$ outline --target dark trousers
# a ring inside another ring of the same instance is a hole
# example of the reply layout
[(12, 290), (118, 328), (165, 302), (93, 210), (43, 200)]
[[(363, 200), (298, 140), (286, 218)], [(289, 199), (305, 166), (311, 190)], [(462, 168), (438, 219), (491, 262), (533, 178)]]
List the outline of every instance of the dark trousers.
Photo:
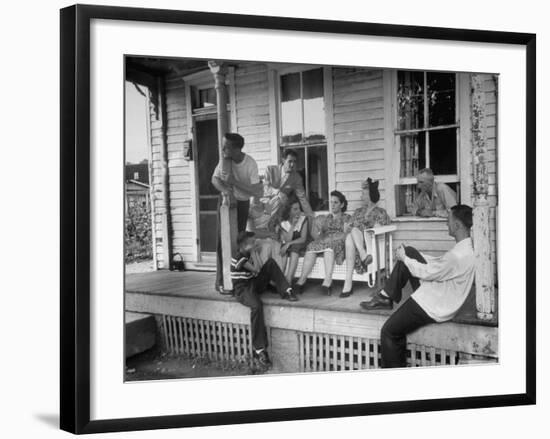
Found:
[[(408, 298), (403, 305), (394, 312), (385, 323), (381, 330), (381, 348), (382, 368), (401, 367), (406, 367), (406, 336), (411, 332), (434, 321), (417, 303), (413, 298)], [(414, 291), (419, 287), (420, 283), (418, 278), (412, 276), (408, 268), (402, 261), (398, 261), (395, 265), (384, 289), (393, 301), (398, 302), (402, 299), (402, 289), (409, 281)], [(405, 252), (407, 256), (422, 263), (426, 263), (425, 260), (417, 250), (412, 247), (405, 247)]]
[[(222, 195), (220, 195), (218, 201), (217, 230), (216, 251), (217, 255), (216, 274), (216, 288), (221, 285), (223, 285), (223, 267), (222, 256), (221, 239), (220, 208), (222, 204)], [(249, 207), (250, 203), (249, 200), (243, 201), (237, 200), (236, 210), (237, 208), (237, 232), (239, 233), (246, 230), (247, 223), (249, 212)], [(231, 261), (227, 261), (228, 265)]]
[(257, 350), (267, 347), (267, 337), (264, 318), (263, 305), (260, 296), (267, 288), (271, 280), (275, 283), (278, 293), (283, 294), (290, 286), (277, 263), (271, 258), (265, 262), (256, 278), (246, 281), (241, 281), (235, 285), (235, 298), (242, 304), (250, 308), (251, 312), (251, 331), (253, 348)]

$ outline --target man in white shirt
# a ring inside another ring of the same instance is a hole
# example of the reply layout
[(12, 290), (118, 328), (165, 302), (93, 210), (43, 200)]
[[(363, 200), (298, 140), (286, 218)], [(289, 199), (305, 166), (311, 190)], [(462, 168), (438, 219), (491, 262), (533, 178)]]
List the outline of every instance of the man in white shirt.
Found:
[(366, 310), (383, 309), (392, 309), (393, 302), (400, 302), (402, 295), (402, 289), (410, 280), (414, 293), (390, 317), (383, 326), (381, 332), (381, 345), (382, 367), (406, 367), (406, 335), (411, 332), (427, 324), (447, 321), (453, 318), (465, 301), (471, 289), (474, 280), (475, 262), (473, 247), (470, 235), (472, 223), (472, 208), (465, 205), (456, 205), (450, 209), (448, 220), (449, 234), (455, 238), (455, 247), (440, 257), (434, 258), (423, 255), (414, 248), (401, 246), (396, 251), (397, 261), (384, 289), (380, 291), (369, 302), (361, 302), (360, 306)]
[[(225, 133), (223, 141), (223, 146), (222, 150), (223, 156), (214, 171), (211, 180), (214, 187), (220, 192), (220, 196), (218, 206), (218, 213), (222, 202), (223, 196), (232, 194), (236, 198), (237, 224), (238, 233), (245, 231), (248, 217), (250, 202), (250, 198), (254, 196), (261, 196), (263, 187), (259, 177), (257, 162), (250, 156), (241, 151), (244, 145), (244, 139), (241, 135), (234, 133)], [(218, 215), (217, 246), (216, 290), (222, 294), (232, 294), (232, 292), (224, 290), (223, 285), (223, 277), (220, 226)], [(230, 166), (231, 172), (226, 176), (222, 171), (221, 160), (231, 160)]]

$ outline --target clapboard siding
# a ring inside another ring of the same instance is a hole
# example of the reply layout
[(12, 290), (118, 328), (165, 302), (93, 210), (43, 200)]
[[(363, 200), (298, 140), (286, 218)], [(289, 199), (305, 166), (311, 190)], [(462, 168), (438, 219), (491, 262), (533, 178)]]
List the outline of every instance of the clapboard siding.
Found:
[(368, 177), (380, 180), (381, 196), (380, 206), (385, 208), (384, 153), (384, 118), (382, 70), (340, 68), (333, 68), (333, 102), (335, 173), (336, 189), (341, 191), (348, 197), (350, 210), (354, 210), (360, 206), (361, 183)]
[(267, 165), (271, 164), (270, 124), (267, 67), (265, 64), (256, 63), (254, 64), (239, 64), (235, 70), (235, 88), (237, 132), (245, 138), (245, 146), (244, 151), (255, 159), (258, 165), (260, 173), (264, 171)]
[[(194, 212), (192, 212), (192, 198), (194, 194), (194, 189), (191, 184), (191, 174), (194, 170), (191, 162), (183, 160), (183, 142), (188, 138), (187, 115), (185, 96), (185, 84), (180, 77), (173, 76), (165, 78), (165, 93), (167, 130), (166, 134), (168, 157), (170, 209), (173, 230), (172, 241), (173, 254), (180, 253), (187, 262), (195, 259), (195, 239)], [(155, 210), (154, 221), (157, 240), (155, 249), (159, 266), (164, 265), (162, 243), (162, 214), (164, 214), (162, 192), (162, 166), (161, 159), (162, 129), (160, 119), (159, 121), (151, 111), (152, 169), (153, 201)]]
[(412, 246), (421, 252), (433, 256), (440, 256), (450, 249), (454, 246), (454, 239), (448, 235), (448, 231), (447, 222), (443, 220), (418, 220), (414, 221), (402, 221), (396, 222), (397, 229), (394, 233), (393, 237), (394, 249), (403, 244)]

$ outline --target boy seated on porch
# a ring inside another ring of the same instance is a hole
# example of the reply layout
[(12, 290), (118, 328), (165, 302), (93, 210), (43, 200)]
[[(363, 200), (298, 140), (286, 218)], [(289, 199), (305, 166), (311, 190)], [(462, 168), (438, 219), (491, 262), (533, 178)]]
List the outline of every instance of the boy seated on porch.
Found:
[(414, 292), (387, 320), (381, 330), (381, 351), (382, 367), (406, 367), (406, 335), (427, 324), (447, 321), (453, 318), (464, 303), (472, 287), (475, 271), (475, 260), (470, 231), (472, 224), (472, 208), (466, 205), (456, 205), (451, 208), (448, 218), (448, 232), (456, 241), (455, 246), (441, 257), (434, 258), (423, 255), (412, 247), (400, 246), (396, 252), (397, 261), (383, 290), (379, 291), (370, 301), (360, 303), (361, 307), (368, 310), (381, 309), (392, 309), (392, 303), (401, 301), (403, 287), (410, 281)]
[(244, 231), (237, 236), (237, 252), (231, 262), (231, 275), (235, 297), (237, 301), (251, 309), (251, 325), (252, 343), (254, 351), (252, 356), (264, 367), (269, 367), (271, 363), (267, 351), (267, 338), (263, 310), (263, 304), (259, 296), (267, 289), (270, 281), (274, 282), (277, 290), (281, 297), (290, 301), (296, 301), (297, 299), (280, 268), (274, 260), (270, 258), (260, 267), (256, 265), (250, 255), (256, 245), (254, 233)]

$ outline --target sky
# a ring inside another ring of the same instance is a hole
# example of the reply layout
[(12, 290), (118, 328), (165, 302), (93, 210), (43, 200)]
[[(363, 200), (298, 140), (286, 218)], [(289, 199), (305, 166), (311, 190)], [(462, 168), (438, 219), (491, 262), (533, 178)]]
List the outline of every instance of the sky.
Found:
[(145, 97), (139, 93), (131, 82), (126, 82), (125, 123), (125, 151), (126, 157), (125, 159), (127, 163), (138, 163), (145, 159), (148, 159), (148, 150), (147, 127), (146, 119), (147, 111), (146, 104), (147, 102)]

